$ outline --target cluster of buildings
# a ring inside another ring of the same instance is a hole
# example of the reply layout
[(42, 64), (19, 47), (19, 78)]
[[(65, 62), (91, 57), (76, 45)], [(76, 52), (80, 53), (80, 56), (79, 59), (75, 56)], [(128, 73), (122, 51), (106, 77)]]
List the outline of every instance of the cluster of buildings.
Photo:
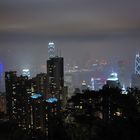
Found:
[(28, 77), (29, 72), (28, 70), (24, 70), (24, 75), (18, 76), (17, 75), (16, 71), (13, 71), (5, 72), (5, 85), (6, 91), (7, 109), (7, 113), (9, 117), (9, 120), (15, 122), (20, 127), (24, 129), (39, 130), (45, 134), (46, 135), (48, 135), (52, 132), (48, 131), (51, 130), (51, 126), (53, 121), (49, 121), (51, 120), (57, 116), (61, 110), (61, 108), (65, 105), (67, 96), (67, 87), (64, 86), (64, 82), (63, 57), (56, 56), (52, 53), (51, 49), (54, 47), (52, 41), (49, 45), (49, 49), (50, 55), (48, 60), (47, 61), (47, 73), (41, 73), (36, 75), (36, 77), (30, 78)]
[[(107, 102), (108, 99), (105, 95), (104, 99), (100, 94), (96, 94), (98, 90), (100, 90), (105, 83), (111, 88), (122, 88), (126, 89), (120, 85), (120, 81), (118, 77), (117, 73), (113, 72), (111, 74), (107, 79), (103, 78), (103, 79), (96, 77), (91, 77), (93, 74), (93, 70), (89, 70), (85, 69), (79, 72), (77, 67), (75, 71), (64, 72), (64, 61), (63, 57), (56, 55), (55, 46), (53, 42), (48, 43), (48, 58), (46, 66), (47, 70), (47, 73), (41, 73), (36, 75), (36, 77), (30, 78), (30, 71), (24, 68), (22, 76), (18, 76), (16, 71), (5, 72), (5, 81), (6, 99), (2, 94), (0, 97), (0, 112), (4, 112), (8, 114), (9, 120), (15, 122), (20, 127), (24, 129), (39, 130), (46, 135), (52, 135), (51, 131), (57, 117), (62, 110), (65, 109), (68, 98), (70, 98), (74, 92), (76, 93), (80, 93), (79, 88), (83, 91), (85, 91), (88, 89), (95, 91), (94, 94), (89, 93), (88, 99), (84, 94), (78, 95), (79, 101), (77, 105), (74, 105), (74, 110), (76, 107), (78, 111), (83, 111), (83, 108), (87, 103), (93, 107), (100, 108), (100, 109), (94, 112), (97, 117), (98, 115), (100, 119), (104, 116), (106, 109), (104, 109), (104, 113), (102, 115), (99, 110), (104, 108), (98, 105), (103, 101), (106, 103), (109, 108), (110, 106), (110, 102)], [(132, 77), (132, 87), (140, 88), (140, 55), (137, 53), (135, 61), (135, 73)], [(123, 73), (124, 75), (123, 67), (123, 63), (119, 63), (122, 70), (121, 76), (123, 83), (124, 81)], [(115, 115), (121, 115), (121, 108), (117, 108), (119, 109), (114, 111)], [(89, 85), (83, 79), (86, 78), (90, 79)], [(106, 66), (106, 61), (102, 65)], [(89, 111), (87, 107), (84, 111)], [(81, 79), (79, 84), (79, 80), (76, 81), (76, 79)], [(4, 102), (6, 102), (6, 106), (4, 106)], [(90, 73), (88, 78), (87, 73)], [(108, 109), (108, 113), (111, 111)], [(77, 76), (80, 78), (75, 78)], [(76, 92), (76, 87), (78, 87)], [(124, 94), (120, 96), (125, 96)]]

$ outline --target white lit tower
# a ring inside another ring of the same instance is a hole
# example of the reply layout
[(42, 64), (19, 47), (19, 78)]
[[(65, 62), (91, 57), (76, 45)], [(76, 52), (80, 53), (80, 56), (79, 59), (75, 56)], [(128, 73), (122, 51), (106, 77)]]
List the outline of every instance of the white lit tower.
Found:
[(135, 62), (135, 74), (140, 75), (140, 57), (139, 52), (137, 55), (136, 53)]
[(91, 89), (94, 90), (95, 90), (95, 82), (93, 76), (91, 79)]
[(49, 59), (55, 57), (55, 46), (53, 42), (49, 42), (48, 45), (48, 57)]
[(136, 53), (135, 60), (135, 73), (131, 75), (133, 76), (130, 78), (132, 78), (131, 81), (131, 87), (133, 88), (137, 87), (136, 88), (140, 89), (140, 57), (139, 52), (137, 55)]

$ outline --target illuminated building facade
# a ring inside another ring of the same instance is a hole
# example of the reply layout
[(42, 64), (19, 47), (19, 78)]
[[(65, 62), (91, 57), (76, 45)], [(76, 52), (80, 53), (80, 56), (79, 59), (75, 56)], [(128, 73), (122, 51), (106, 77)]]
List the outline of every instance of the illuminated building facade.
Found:
[(106, 82), (106, 84), (110, 87), (120, 87), (120, 85), (117, 73), (113, 73), (115, 72), (111, 73), (109, 77)]
[(12, 72), (6, 72), (5, 75), (5, 81), (6, 93), (7, 107), (7, 113), (9, 116), (10, 121), (12, 119), (16, 119), (16, 110), (15, 112), (16, 106), (16, 86), (17, 76), (15, 71), (10, 71)]
[(22, 75), (25, 76), (26, 76), (30, 77), (31, 75), (30, 74), (30, 70), (28, 69), (23, 69), (22, 71)]
[(135, 61), (135, 74), (139, 74), (140, 76), (140, 55), (138, 54), (136, 54)]
[(39, 73), (41, 74), (37, 74), (36, 77), (32, 78), (32, 85), (35, 93), (41, 93), (45, 99), (46, 97), (47, 99), (47, 90), (48, 80), (47, 82), (48, 78), (47, 80), (47, 74), (45, 73)]
[(136, 87), (140, 89), (140, 55), (138, 54), (136, 54), (135, 61), (135, 74), (132, 75), (132, 82), (131, 80), (132, 87)]
[(63, 57), (53, 57), (54, 58), (50, 58), (48, 61), (47, 59), (47, 66), (48, 82), (48, 93), (51, 95), (49, 96), (56, 97), (58, 99), (62, 100), (62, 97), (64, 85), (64, 77), (63, 62)]
[(48, 58), (52, 58), (55, 57), (55, 46), (53, 42), (49, 42), (48, 45)]
[(5, 75), (6, 92), (7, 106), (7, 114), (9, 115), (9, 119), (15, 121), (18, 125), (19, 126), (25, 129), (29, 127), (30, 121), (30, 117), (29, 98), (31, 94), (31, 83), (29, 79), (28, 81), (28, 77), (24, 76), (17, 77), (16, 72), (14, 71), (9, 71), (11, 72), (6, 72)]
[(34, 130), (39, 130), (45, 133), (46, 133), (47, 129), (46, 118), (46, 109), (44, 99), (43, 101), (43, 97), (40, 93), (36, 93), (30, 97), (30, 101), (31, 117), (31, 128)]

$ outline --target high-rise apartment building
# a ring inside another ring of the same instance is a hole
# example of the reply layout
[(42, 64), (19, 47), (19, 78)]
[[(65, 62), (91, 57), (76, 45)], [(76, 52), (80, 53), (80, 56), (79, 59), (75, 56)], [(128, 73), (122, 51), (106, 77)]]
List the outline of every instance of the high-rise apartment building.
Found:
[(30, 110), (29, 105), (29, 97), (30, 97), (32, 92), (31, 91), (31, 81), (27, 79), (29, 78), (26, 76), (21, 76), (19, 77), (17, 76), (15, 71), (9, 71), (11, 72), (6, 72), (5, 75), (6, 94), (7, 104), (7, 114), (9, 115), (9, 119), (14, 121), (20, 126), (23, 128), (28, 128), (28, 127), (30, 123), (30, 118), (29, 114)]
[(35, 93), (41, 93), (45, 99), (46, 97), (47, 99), (47, 87), (48, 83), (47, 78), (47, 74), (45, 73), (39, 73), (41, 74), (37, 74), (36, 77), (32, 78), (32, 85)]
[(43, 101), (43, 96), (39, 93), (33, 93), (35, 94), (31, 96), (30, 100), (31, 116), (31, 128), (35, 130), (39, 130), (45, 133), (46, 133), (47, 129), (46, 118), (46, 108), (45, 104), (46, 106), (44, 99)]
[(16, 86), (17, 76), (15, 71), (9, 71), (11, 72), (6, 72), (5, 75), (5, 81), (6, 93), (7, 107), (7, 114), (9, 115), (9, 119), (16, 119), (16, 114), (15, 110), (16, 106)]

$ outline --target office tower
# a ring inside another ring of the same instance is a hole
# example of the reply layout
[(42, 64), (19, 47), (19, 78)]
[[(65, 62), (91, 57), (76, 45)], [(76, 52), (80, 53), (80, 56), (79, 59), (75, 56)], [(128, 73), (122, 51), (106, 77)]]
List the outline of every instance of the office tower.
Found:
[(73, 81), (73, 77), (71, 73), (65, 73), (64, 78), (64, 86), (66, 86), (68, 91), (67, 90), (68, 94), (68, 98), (69, 98), (73, 95), (74, 91)]
[(30, 70), (28, 69), (23, 69), (22, 71), (22, 75), (25, 76), (26, 76), (30, 77), (31, 75), (30, 74)]
[(48, 61), (47, 59), (47, 66), (48, 82), (48, 92), (50, 95), (51, 96), (56, 98), (62, 100), (63, 89), (64, 85), (64, 77), (63, 62), (63, 57), (52, 57), (54, 58), (50, 58)]
[(136, 54), (135, 61), (135, 72), (136, 73), (132, 74), (131, 81), (131, 85), (133, 88), (136, 87), (140, 89), (140, 55), (138, 54)]
[(140, 89), (140, 74), (132, 74), (131, 80), (131, 84), (132, 88), (136, 88)]
[(81, 84), (81, 88), (82, 92), (86, 91), (88, 89), (87, 84), (85, 80), (83, 80)]
[(126, 85), (126, 62), (122, 60), (120, 61), (118, 61), (118, 65), (119, 71), (118, 76), (119, 74), (119, 78), (121, 85)]
[(113, 73), (115, 72), (111, 73), (109, 77), (106, 82), (108, 86), (112, 88), (113, 86), (113, 88), (116, 87), (120, 88), (120, 85), (117, 73)]
[(48, 45), (48, 58), (52, 58), (55, 57), (55, 46), (53, 42), (49, 42)]
[(140, 74), (140, 57), (139, 52), (137, 55), (136, 53), (135, 62), (135, 74)]
[(95, 81), (93, 77), (91, 79), (91, 90), (95, 90)]

